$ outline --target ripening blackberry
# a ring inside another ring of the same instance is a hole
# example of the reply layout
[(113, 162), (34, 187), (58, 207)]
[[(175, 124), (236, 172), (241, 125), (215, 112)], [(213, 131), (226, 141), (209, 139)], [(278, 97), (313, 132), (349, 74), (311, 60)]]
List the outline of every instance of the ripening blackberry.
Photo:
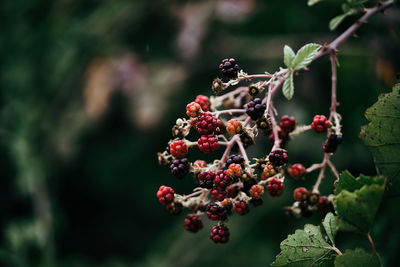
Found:
[(229, 234), (230, 236), (229, 229), (223, 224), (221, 224), (213, 227), (210, 234), (210, 238), (213, 242), (218, 243), (227, 243), (229, 240)]
[(199, 183), (200, 187), (210, 189), (212, 188), (214, 183), (215, 173), (211, 171), (201, 171), (197, 176)]
[(184, 222), (184, 228), (188, 231), (194, 233), (195, 233), (202, 229), (203, 228), (203, 224), (201, 219), (198, 215), (194, 214), (188, 214), (185, 219)]
[(171, 174), (172, 174), (178, 178), (180, 179), (187, 175), (189, 171), (189, 163), (186, 157), (181, 159), (175, 159), (170, 166)]
[(255, 121), (262, 117), (266, 109), (266, 104), (261, 102), (263, 101), (259, 98), (256, 98), (251, 101), (247, 103), (246, 113), (248, 114), (251, 119)]
[(239, 67), (235, 59), (231, 58), (229, 59), (223, 59), (221, 65), (220, 63), (219, 68), (220, 70), (222, 75), (227, 78), (232, 79), (236, 78), (238, 75)]

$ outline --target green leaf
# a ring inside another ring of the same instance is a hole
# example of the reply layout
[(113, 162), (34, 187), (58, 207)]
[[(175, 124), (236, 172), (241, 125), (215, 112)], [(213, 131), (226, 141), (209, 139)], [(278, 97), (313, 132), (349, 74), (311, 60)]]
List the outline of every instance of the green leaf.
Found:
[(285, 81), (282, 89), (283, 91), (283, 95), (289, 100), (293, 97), (294, 93), (294, 89), (293, 74), (292, 72), (288, 72), (285, 78)]
[(358, 178), (355, 178), (348, 170), (341, 172), (339, 180), (335, 183), (335, 194), (338, 195), (342, 190), (346, 190), (350, 192), (354, 192), (356, 189), (360, 189), (363, 185), (369, 185), (373, 184), (384, 185), (385, 181), (385, 178), (380, 176), (375, 177), (371, 177), (367, 176), (361, 174)]
[(342, 5), (342, 9), (345, 14), (347, 12), (350, 11), (351, 8), (347, 3), (343, 3)]
[(308, 0), (307, 4), (308, 6), (312, 6), (318, 3), (324, 1), (322, 0)]
[(296, 55), (292, 62), (292, 67), (294, 70), (298, 70), (303, 68), (309, 65), (312, 61), (314, 57), (317, 53), (321, 46), (317, 44), (313, 43), (309, 44), (307, 44), (298, 50)]
[(335, 262), (335, 267), (361, 266), (368, 267), (378, 267), (383, 266), (380, 259), (379, 255), (377, 253), (373, 254), (369, 254), (364, 251), (364, 250), (360, 248), (356, 248), (355, 250), (346, 250), (343, 254), (336, 257)]
[(400, 195), (400, 84), (396, 84), (391, 93), (380, 95), (378, 101), (371, 107), (366, 110), (365, 115), (369, 123), (361, 128), (360, 138), (361, 138), (372, 153), (378, 173), (387, 177), (387, 186), (388, 194), (392, 196), (396, 196)]
[[(317, 226), (306, 224), (303, 230), (297, 230), (294, 234), (287, 236), (289, 237), (280, 243), (281, 253), (277, 255), (276, 260), (270, 266), (294, 266), (298, 267), (303, 266), (316, 266), (319, 264), (327, 264), (326, 260), (330, 259), (333, 254), (335, 254), (330, 245), (325, 241), (319, 226)], [(330, 265), (322, 265), (326, 267)]]
[(352, 15), (352, 11), (351, 10), (347, 12), (338, 16), (334, 17), (329, 23), (329, 28), (331, 31), (335, 30), (344, 19), (348, 16)]
[(285, 45), (284, 48), (284, 63), (290, 70), (291, 68), (291, 64), (294, 58), (295, 58), (295, 54), (294, 52), (289, 46)]
[[(357, 186), (356, 183), (348, 183), (341, 185), (342, 189), (339, 191), (340, 193), (335, 192), (336, 196), (334, 200), (334, 204), (335, 210), (338, 215), (338, 230), (360, 233), (368, 233), (372, 227), (376, 213), (381, 202), (384, 191), (385, 185), (383, 177), (372, 178), (372, 177), (363, 176), (355, 180), (359, 183), (363, 184), (360, 189), (353, 189)], [(354, 191), (349, 191), (344, 188), (349, 188)], [(371, 184), (366, 184), (367, 182)], [(340, 179), (342, 179), (342, 175)]]
[(337, 217), (332, 214), (334, 213), (328, 213), (322, 223), (322, 224), (327, 235), (333, 245), (335, 245), (334, 239), (336, 235), (338, 226), (338, 222)]

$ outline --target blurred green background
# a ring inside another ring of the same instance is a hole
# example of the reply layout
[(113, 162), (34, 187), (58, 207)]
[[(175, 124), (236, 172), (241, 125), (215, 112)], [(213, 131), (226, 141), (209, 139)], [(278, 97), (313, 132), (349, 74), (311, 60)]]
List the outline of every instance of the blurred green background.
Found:
[[(316, 178), (315, 174), (307, 176), (305, 181), (287, 180), (285, 194), (277, 199), (266, 196), (263, 206), (252, 209), (248, 216), (230, 218), (231, 241), (226, 245), (214, 245), (207, 236), (212, 225), (207, 221), (203, 230), (196, 234), (187, 233), (182, 226), (185, 212), (177, 216), (170, 215), (154, 195), (161, 184), (172, 186), (178, 193), (189, 193), (195, 184), (189, 176), (179, 181), (169, 174), (169, 168), (158, 166), (156, 152), (164, 150), (176, 118), (185, 116), (185, 106), (199, 94), (211, 95), (210, 82), (219, 75), (218, 66), (224, 57), (235, 57), (242, 68), (249, 73), (273, 72), (283, 65), (283, 46), (287, 44), (296, 49), (309, 42), (328, 43), (349, 26), (354, 18), (349, 18), (334, 33), (328, 30), (329, 20), (341, 12), (338, 1), (331, 1), (309, 8), (304, 0), (270, 0), (148, 1), (108, 0), (1, 0), (0, 5), (0, 121), (0, 266), (268, 266), (279, 251), (279, 243), (289, 234), (306, 223), (317, 223), (322, 219), (318, 214), (306, 219), (291, 219), (284, 214), (283, 207), (292, 203), (292, 190), (299, 186), (311, 186)], [(343, 117), (344, 142), (333, 159), (339, 170), (349, 169), (353, 174), (376, 174), (371, 154), (357, 137), (361, 125), (366, 124), (363, 111), (376, 101), (378, 94), (390, 91), (400, 69), (400, 9), (392, 8), (383, 15), (377, 15), (357, 33), (359, 37), (347, 41), (339, 50), (338, 88), (339, 110)], [(310, 71), (300, 73), (295, 79), (295, 98), (288, 103), (279, 93), (276, 105), (281, 115), (293, 115), (302, 124), (309, 124), (314, 114), (328, 114), (330, 81), (329, 59), (323, 58), (310, 65)], [(385, 266), (400, 266), (399, 198), (384, 200), (372, 233)], [(308, 133), (291, 141), (288, 146), (291, 162), (301, 162), (307, 166), (322, 159), (322, 137)], [(362, 247), (370, 251), (367, 239), (356, 235), (339, 235), (339, 249)], [(250, 151), (250, 156), (261, 156), (266, 152), (267, 139), (262, 137)], [(333, 178), (330, 172), (322, 186), (322, 193), (330, 194)]]

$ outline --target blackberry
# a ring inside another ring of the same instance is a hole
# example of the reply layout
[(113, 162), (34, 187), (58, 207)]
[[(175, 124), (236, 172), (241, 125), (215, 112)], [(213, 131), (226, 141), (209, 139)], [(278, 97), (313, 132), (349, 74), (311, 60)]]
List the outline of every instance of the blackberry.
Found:
[(307, 200), (308, 196), (309, 193), (307, 189), (303, 187), (299, 187), (295, 189), (293, 193), (293, 198), (297, 201), (301, 202)]
[(288, 168), (288, 171), (291, 177), (297, 180), (298, 179), (302, 178), (306, 173), (307, 172), (305, 167), (302, 164), (298, 163), (297, 164), (293, 164), (292, 166)]
[(279, 126), (282, 130), (288, 133), (292, 132), (296, 127), (297, 125), (297, 123), (294, 117), (284, 116), (282, 116), (281, 119)]
[(266, 188), (270, 195), (274, 197), (278, 197), (283, 193), (284, 189), (284, 184), (280, 180), (276, 178), (271, 178), (273, 179), (269, 180), (267, 185)]
[(238, 64), (237, 64), (235, 59), (231, 58), (229, 59), (223, 59), (221, 65), (220, 63), (219, 68), (220, 70), (222, 75), (227, 78), (232, 79), (236, 78), (238, 74), (239, 68)]
[(212, 153), (219, 149), (220, 145), (216, 136), (212, 134), (208, 134), (210, 135), (202, 135), (198, 140), (197, 145), (198, 143), (198, 148), (203, 152), (207, 154)]
[(341, 144), (342, 140), (342, 136), (340, 135), (331, 134), (328, 139), (324, 142), (323, 147), (323, 151), (326, 153), (334, 153), (336, 150), (339, 144)]
[(203, 171), (199, 173), (197, 177), (199, 182), (200, 187), (210, 189), (212, 188), (214, 183), (215, 173), (211, 171)]
[(203, 224), (201, 218), (195, 214), (188, 214), (185, 219), (184, 222), (184, 228), (188, 231), (194, 233), (195, 233), (202, 229), (203, 228)]
[(331, 124), (324, 115), (316, 115), (315, 117), (314, 115), (313, 121), (311, 125), (312, 130), (317, 133), (319, 133), (326, 132), (329, 127), (331, 127)]
[(234, 203), (233, 210), (237, 213), (241, 215), (247, 215), (245, 214), (249, 213), (249, 207), (247, 203), (243, 201), (238, 201)]
[(227, 213), (224, 207), (221, 206), (216, 204), (210, 204), (212, 203), (208, 204), (206, 208), (207, 212), (207, 216), (210, 220), (219, 221), (223, 221), (227, 219)]
[(264, 193), (264, 187), (261, 185), (253, 185), (249, 191), (249, 193), (251, 197), (256, 199), (260, 199)]
[(283, 149), (276, 149), (272, 151), (271, 151), (269, 155), (269, 160), (273, 166), (281, 166), (287, 163), (288, 162), (288, 158), (287, 151)]
[(232, 182), (232, 180), (227, 174), (226, 170), (219, 170), (216, 174), (214, 180), (214, 186), (219, 188), (224, 189)]
[(226, 198), (227, 194), (227, 190), (226, 192), (225, 188), (216, 187), (214, 186), (211, 190), (211, 198), (215, 201), (222, 201)]
[(205, 112), (209, 111), (210, 107), (210, 101), (208, 97), (203, 95), (198, 95), (195, 100), (195, 102), (199, 104), (200, 105), (203, 112)]
[(244, 160), (243, 156), (239, 155), (230, 155), (226, 162), (225, 167), (226, 168), (227, 168), (232, 164), (237, 164), (241, 165), (242, 168), (244, 168)]
[(176, 140), (172, 142), (171, 141), (169, 148), (171, 155), (177, 158), (183, 158), (188, 152), (188, 148), (184, 140)]
[(206, 135), (214, 133), (218, 134), (222, 132), (223, 128), (223, 123), (217, 118), (210, 113), (208, 112), (203, 112), (199, 117), (194, 120), (196, 129), (200, 135)]
[(175, 191), (170, 187), (164, 185), (160, 187), (156, 195), (159, 200), (160, 203), (163, 204), (167, 205), (173, 202), (174, 198)]
[(266, 104), (261, 102), (263, 101), (259, 98), (256, 98), (254, 99), (248, 103), (247, 104), (246, 113), (248, 114), (251, 119), (255, 121), (262, 117), (266, 108)]
[(210, 235), (210, 238), (213, 242), (218, 243), (227, 243), (229, 240), (230, 232), (229, 234), (229, 230), (224, 224), (220, 224), (222, 225), (219, 225), (212, 227)]
[(188, 174), (189, 170), (189, 163), (186, 157), (181, 159), (175, 159), (171, 165), (170, 167), (171, 173), (172, 174), (178, 178), (181, 179)]
[(239, 187), (236, 185), (235, 184), (228, 186), (226, 189), (227, 197), (231, 198), (235, 198), (238, 195), (239, 191)]

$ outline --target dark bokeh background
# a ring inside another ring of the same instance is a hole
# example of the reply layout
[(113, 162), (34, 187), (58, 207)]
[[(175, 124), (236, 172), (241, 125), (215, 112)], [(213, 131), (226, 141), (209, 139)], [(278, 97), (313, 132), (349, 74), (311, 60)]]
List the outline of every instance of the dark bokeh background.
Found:
[[(328, 21), (341, 11), (335, 0), (309, 8), (304, 1), (211, 0), (207, 1), (55, 0), (2, 0), (0, 4), (0, 120), (0, 266), (267, 266), (279, 251), (279, 244), (287, 235), (306, 223), (318, 223), (322, 217), (317, 215), (308, 219), (293, 220), (285, 216), (283, 206), (292, 204), (291, 193), (296, 186), (312, 186), (316, 175), (309, 175), (305, 181), (287, 181), (287, 190), (281, 198), (265, 197), (265, 204), (244, 217), (234, 216), (228, 223), (231, 230), (231, 242), (223, 246), (214, 244), (208, 239), (209, 223), (196, 235), (185, 232), (182, 226), (184, 215), (172, 216), (157, 201), (155, 194), (161, 183), (173, 186), (179, 193), (188, 193), (195, 185), (190, 177), (180, 181), (171, 176), (167, 168), (158, 166), (156, 152), (163, 151), (170, 136), (170, 128), (177, 118), (185, 116), (185, 106), (198, 94), (211, 94), (210, 86), (212, 79), (219, 75), (218, 64), (224, 57), (235, 57), (247, 73), (273, 72), (283, 65), (283, 46), (287, 44), (296, 49), (309, 42), (329, 43), (355, 19), (350, 17), (334, 33), (328, 30)], [(378, 94), (389, 91), (400, 69), (400, 9), (394, 8), (375, 17), (358, 32), (359, 38), (353, 38), (340, 48), (338, 76), (338, 98), (341, 104), (338, 110), (343, 116), (344, 143), (333, 158), (339, 170), (349, 169), (353, 174), (376, 174), (372, 158), (357, 136), (360, 126), (366, 123), (362, 112), (376, 101)], [(281, 113), (295, 116), (300, 123), (309, 124), (314, 114), (327, 114), (329, 105), (330, 72), (328, 58), (322, 58), (295, 78), (296, 95), (290, 103), (279, 96), (276, 105)], [(372, 234), (386, 266), (398, 266), (400, 246), (398, 199), (385, 199)], [(308, 133), (287, 145), (292, 162), (300, 161), (306, 165), (322, 160), (322, 138)], [(359, 246), (370, 249), (366, 238), (355, 235), (339, 235), (339, 246), (342, 250)], [(265, 153), (266, 139), (261, 139), (249, 154), (256, 156)], [(321, 187), (324, 193), (330, 193), (333, 178), (330, 173)]]

